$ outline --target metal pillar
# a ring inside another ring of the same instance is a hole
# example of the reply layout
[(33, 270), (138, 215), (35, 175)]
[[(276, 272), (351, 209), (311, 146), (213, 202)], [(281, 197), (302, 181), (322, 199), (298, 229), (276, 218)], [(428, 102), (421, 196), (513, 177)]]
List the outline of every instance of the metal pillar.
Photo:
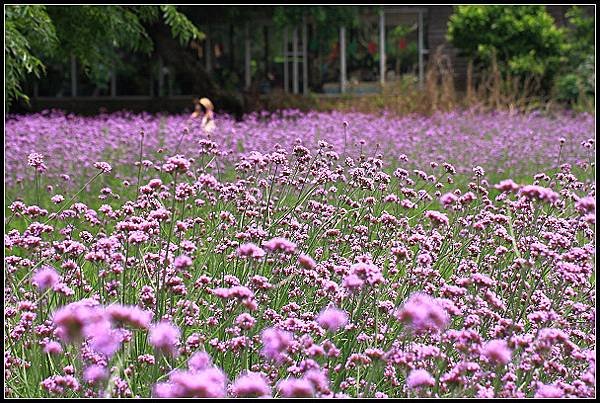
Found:
[(345, 27), (341, 27), (340, 30), (340, 42), (339, 40), (340, 46), (340, 87), (341, 93), (346, 93), (346, 86), (347, 82), (346, 75), (346, 60)]
[(418, 58), (419, 80), (419, 86), (422, 87), (424, 79), (424, 64), (423, 60), (424, 48), (424, 41), (423, 12), (419, 10), (418, 15)]
[(303, 94), (308, 95), (308, 66), (307, 43), (307, 35), (308, 37), (306, 18), (303, 19), (302, 42), (302, 47), (303, 77)]
[(293, 77), (292, 76), (293, 82), (293, 93), (298, 95), (299, 89), (299, 81), (298, 58), (298, 28), (294, 27), (292, 35), (292, 39), (293, 65), (292, 73)]
[(289, 92), (289, 85), (288, 58), (288, 31), (287, 27), (285, 27), (283, 33), (283, 72), (284, 90), (286, 93)]
[(76, 98), (77, 94), (77, 66), (76, 59), (74, 55), (71, 55), (71, 96)]
[(385, 81), (386, 64), (385, 41), (385, 15), (384, 10), (381, 10), (379, 14), (380, 38), (379, 37), (380, 69), (380, 81), (381, 85), (384, 85)]

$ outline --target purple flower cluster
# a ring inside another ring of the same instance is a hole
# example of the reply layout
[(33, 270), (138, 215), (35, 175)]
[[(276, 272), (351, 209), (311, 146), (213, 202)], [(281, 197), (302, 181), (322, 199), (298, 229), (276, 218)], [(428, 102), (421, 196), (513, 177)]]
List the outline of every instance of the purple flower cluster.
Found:
[[(209, 397), (339, 397), (481, 397), (510, 398), (595, 396), (595, 202), (593, 117), (452, 113), (401, 118), (285, 111), (279, 115), (253, 114), (240, 123), (221, 116), (217, 130), (208, 135), (181, 117), (120, 114), (84, 118), (56, 113), (9, 117), (7, 124), (7, 193), (5, 229), (5, 395), (9, 397)], [(344, 148), (344, 129), (351, 144)]]
[[(481, 166), (486, 171), (495, 170), (505, 174), (544, 167), (548, 157), (558, 152), (558, 138), (563, 138), (562, 153), (564, 162), (575, 163), (588, 155), (578, 145), (594, 136), (595, 118), (591, 115), (547, 117), (541, 114), (513, 115), (502, 112), (479, 114), (468, 112), (437, 113), (431, 117), (411, 116), (396, 118), (386, 114), (376, 117), (368, 114), (333, 112), (328, 113), (312, 112), (304, 114), (290, 109), (277, 115), (249, 114), (242, 122), (225, 115), (219, 116), (219, 125), (211, 139), (205, 139), (197, 122), (189, 122), (187, 115), (161, 117), (144, 114), (118, 113), (93, 117), (81, 117), (50, 111), (32, 115), (8, 115), (5, 130), (7, 183), (15, 183), (33, 174), (21, 164), (31, 153), (30, 163), (38, 172), (59, 179), (61, 175), (77, 176), (86, 171), (93, 172), (94, 163), (112, 154), (113, 158), (97, 168), (104, 172), (110, 171), (110, 165), (121, 166), (134, 164), (138, 158), (140, 137), (131, 134), (144, 130), (143, 143), (149, 149), (179, 150), (178, 145), (185, 144), (190, 156), (210, 152), (216, 147), (222, 149), (224, 154), (231, 156), (239, 155), (241, 146), (245, 152), (269, 150), (276, 144), (290, 150), (294, 148), (298, 139), (305, 147), (314, 148), (323, 140), (332, 145), (341, 153), (348, 138), (368, 154), (384, 149), (390, 161), (404, 157), (418, 170), (432, 161), (451, 161), (461, 173), (471, 172), (472, 167)], [(166, 172), (187, 172), (191, 162), (183, 156), (174, 156), (164, 164), (158, 164)], [(352, 121), (351, 125), (344, 128), (343, 121)], [(44, 163), (44, 156), (48, 158), (47, 167)]]
[(445, 310), (440, 303), (426, 294), (420, 293), (414, 293), (406, 302), (397, 313), (397, 317), (400, 321), (405, 322), (416, 332), (430, 331), (441, 331), (446, 327), (449, 321), (449, 317)]

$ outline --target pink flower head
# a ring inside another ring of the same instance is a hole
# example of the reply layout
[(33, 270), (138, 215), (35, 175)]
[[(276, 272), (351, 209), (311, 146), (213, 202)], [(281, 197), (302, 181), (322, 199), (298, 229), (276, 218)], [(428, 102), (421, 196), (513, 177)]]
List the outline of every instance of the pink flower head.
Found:
[(44, 156), (41, 154), (37, 153), (33, 152), (35, 153), (30, 153), (28, 156), (28, 165), (34, 167), (38, 172), (42, 173), (46, 171), (47, 169), (46, 165), (44, 163)]
[(512, 192), (518, 190), (521, 186), (517, 184), (512, 180), (510, 179), (505, 179), (507, 180), (502, 180), (502, 181), (495, 185), (495, 188), (504, 192)]
[(582, 213), (591, 213), (595, 212), (595, 197), (591, 197), (587, 196), (589, 197), (584, 197), (577, 200), (575, 204), (575, 209)]
[(32, 282), (36, 285), (38, 289), (43, 290), (50, 288), (57, 284), (60, 280), (60, 276), (55, 269), (50, 266), (44, 266), (36, 271), (32, 278)]
[(104, 320), (103, 312), (96, 307), (92, 305), (91, 301), (87, 300), (82, 300), (63, 307), (54, 312), (52, 319), (57, 328), (57, 334), (63, 341), (70, 342), (82, 338), (83, 334), (91, 325)]
[(193, 262), (191, 258), (185, 255), (182, 255), (175, 258), (173, 264), (174, 267), (179, 270), (182, 270), (192, 266)]
[(103, 380), (108, 379), (108, 373), (107, 368), (102, 366), (96, 365), (92, 365), (88, 367), (83, 371), (83, 379), (87, 382), (91, 384), (95, 384)]
[(247, 372), (247, 373), (238, 377), (232, 386), (231, 391), (235, 397), (271, 397), (271, 388), (263, 375), (253, 372)]
[(534, 396), (536, 398), (560, 398), (564, 396), (564, 392), (559, 386), (540, 383), (538, 383), (536, 392)]
[(205, 352), (201, 351), (193, 354), (188, 360), (188, 366), (191, 371), (199, 371), (207, 368), (212, 366), (212, 360), (209, 354)]
[(226, 396), (225, 388), (227, 379), (224, 373), (219, 368), (211, 367), (200, 371), (175, 371), (171, 373), (169, 380), (173, 387), (171, 391), (175, 396), (170, 397), (186, 397), (209, 398), (217, 398)]
[(325, 371), (320, 369), (314, 368), (307, 371), (304, 375), (304, 379), (312, 383), (316, 390), (320, 392), (325, 393), (329, 392), (329, 380), (327, 375)]
[(150, 325), (153, 316), (153, 312), (148, 310), (143, 310), (135, 306), (125, 306), (117, 304), (114, 304), (107, 307), (106, 311), (110, 319), (117, 324), (125, 324), (135, 328), (148, 329)]
[(440, 197), (440, 201), (444, 206), (445, 207), (452, 204), (458, 200), (458, 196), (451, 192), (445, 194)]
[(57, 194), (52, 197), (51, 200), (53, 203), (58, 204), (65, 200), (63, 195)]
[(478, 198), (477, 197), (473, 192), (467, 192), (459, 198), (459, 202), (462, 204), (469, 204)]
[(397, 318), (403, 322), (407, 322), (415, 332), (432, 331), (441, 331), (446, 327), (449, 321), (449, 316), (436, 300), (426, 294), (417, 292), (411, 295), (407, 302), (402, 307), (397, 314)]
[(509, 363), (511, 359), (512, 352), (505, 340), (492, 340), (484, 345), (482, 352), (485, 357), (492, 363), (497, 364), (505, 365)]
[(47, 354), (57, 355), (62, 353), (63, 351), (62, 347), (59, 342), (53, 341), (49, 341), (44, 347), (43, 351)]
[(107, 173), (111, 172), (112, 168), (110, 164), (106, 162), (96, 162), (94, 165), (95, 168), (99, 169), (103, 173)]
[(212, 290), (212, 294), (218, 297), (225, 299), (237, 298), (242, 299), (254, 299), (254, 292), (247, 287), (243, 286), (234, 286), (230, 288), (216, 288)]
[(313, 384), (309, 381), (305, 379), (297, 379), (292, 378), (281, 381), (278, 385), (278, 390), (282, 397), (293, 398), (298, 398), (302, 397), (309, 398), (314, 397), (315, 392)]
[(317, 319), (317, 323), (323, 328), (333, 332), (346, 325), (348, 321), (348, 316), (346, 312), (342, 310), (332, 307), (328, 307), (320, 313)]
[(276, 251), (280, 251), (286, 253), (293, 253), (296, 249), (296, 244), (284, 238), (277, 237), (263, 243), (263, 247), (269, 251), (273, 252)]
[(535, 185), (528, 185), (522, 187), (519, 192), (520, 195), (525, 197), (530, 200), (536, 199), (542, 201), (553, 203), (559, 199), (559, 195), (551, 189)]
[(149, 343), (158, 350), (169, 355), (176, 355), (177, 351), (177, 347), (181, 333), (177, 327), (166, 321), (163, 321), (151, 327), (149, 334)]
[(191, 165), (190, 161), (181, 155), (177, 155), (167, 159), (167, 161), (162, 167), (163, 171), (169, 173), (177, 171), (183, 173), (187, 172), (190, 168)]
[(366, 282), (370, 285), (375, 285), (385, 283), (385, 280), (382, 275), (381, 270), (378, 266), (372, 263), (368, 262), (361, 262), (363, 261), (351, 265), (350, 270), (351, 275), (357, 276), (362, 280)]
[(448, 217), (444, 214), (438, 211), (433, 210), (429, 210), (425, 212), (425, 217), (430, 219), (433, 223), (446, 226), (449, 225), (449, 221)]
[(255, 325), (256, 321), (250, 314), (246, 313), (239, 314), (235, 321), (236, 325), (243, 329), (250, 329)]
[(256, 245), (252, 243), (248, 243), (241, 245), (237, 250), (237, 255), (241, 257), (250, 257), (258, 259), (259, 258), (263, 257), (265, 255), (265, 251), (263, 249)]
[(169, 382), (161, 382), (155, 384), (153, 388), (153, 396), (160, 398), (175, 398), (180, 397), (181, 393), (179, 387)]
[(90, 338), (89, 343), (93, 350), (101, 353), (110, 358), (120, 349), (123, 338), (123, 334), (120, 329), (111, 329), (109, 322), (99, 322), (87, 326), (85, 329), (86, 334)]
[(316, 265), (316, 263), (311, 257), (307, 255), (301, 254), (299, 257), (298, 261), (301, 266), (307, 269), (314, 269)]
[(292, 334), (288, 332), (274, 328), (268, 328), (262, 331), (261, 336), (263, 347), (261, 354), (266, 357), (273, 360), (278, 361), (281, 359), (282, 353), (286, 351), (286, 350), (293, 340)]
[(410, 389), (414, 389), (419, 388), (426, 386), (435, 386), (435, 380), (429, 372), (423, 369), (417, 369), (411, 371), (407, 378), (407, 385)]
[(361, 289), (364, 284), (364, 281), (358, 276), (354, 274), (350, 274), (346, 276), (345, 276), (342, 283), (342, 286), (352, 292), (356, 291)]

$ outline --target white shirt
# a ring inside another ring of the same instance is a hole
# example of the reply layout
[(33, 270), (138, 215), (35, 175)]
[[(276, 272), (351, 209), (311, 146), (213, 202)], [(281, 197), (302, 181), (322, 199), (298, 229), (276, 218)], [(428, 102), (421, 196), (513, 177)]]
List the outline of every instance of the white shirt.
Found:
[(201, 127), (205, 132), (209, 133), (213, 133), (216, 128), (216, 125), (213, 118), (209, 118), (205, 115), (202, 119), (201, 123)]

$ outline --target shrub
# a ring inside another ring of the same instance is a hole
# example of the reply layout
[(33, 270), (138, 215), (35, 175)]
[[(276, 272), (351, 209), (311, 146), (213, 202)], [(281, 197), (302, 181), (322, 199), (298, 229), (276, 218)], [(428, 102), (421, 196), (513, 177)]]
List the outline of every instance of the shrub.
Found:
[(563, 67), (561, 76), (555, 80), (554, 91), (557, 100), (585, 109), (592, 107), (595, 93), (595, 55), (595, 42), (594, 17), (586, 16), (581, 8), (574, 6), (565, 14), (568, 20), (567, 31), (567, 43), (564, 49), (564, 53), (566, 62)]
[(556, 27), (553, 19), (547, 12), (544, 6), (515, 6), (509, 7), (499, 6), (457, 6), (448, 23), (448, 40), (478, 65), (489, 65), (493, 57), (497, 57), (503, 73), (522, 76), (536, 76), (546, 79), (552, 79), (559, 69), (564, 56), (566, 30)]

